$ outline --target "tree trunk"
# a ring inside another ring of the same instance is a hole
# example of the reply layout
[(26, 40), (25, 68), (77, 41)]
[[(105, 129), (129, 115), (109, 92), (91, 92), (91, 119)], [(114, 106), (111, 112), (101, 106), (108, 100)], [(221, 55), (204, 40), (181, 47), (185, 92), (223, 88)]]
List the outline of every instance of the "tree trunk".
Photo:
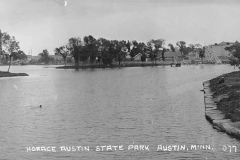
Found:
[(76, 64), (76, 69), (79, 69), (79, 61), (77, 61)]
[(9, 72), (11, 64), (11, 55), (10, 57), (9, 65), (8, 72)]
[(75, 69), (79, 68), (78, 67), (78, 63), (75, 59)]
[(66, 58), (63, 58), (65, 67), (64, 67), (66, 70)]

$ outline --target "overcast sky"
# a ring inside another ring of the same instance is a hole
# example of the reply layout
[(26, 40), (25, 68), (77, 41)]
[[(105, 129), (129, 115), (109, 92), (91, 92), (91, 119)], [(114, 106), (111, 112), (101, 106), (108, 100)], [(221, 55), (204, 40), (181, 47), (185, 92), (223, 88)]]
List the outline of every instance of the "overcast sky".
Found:
[(108, 39), (127, 40), (134, 40), (146, 42), (151, 39), (166, 39), (166, 44), (171, 43), (176, 44), (176, 42), (182, 40), (188, 43), (198, 43), (205, 45), (215, 43), (219, 43), (223, 41), (235, 42), (240, 40), (240, 0), (67, 0), (67, 6), (64, 6), (64, 0), (0, 0), (0, 28), (2, 32), (6, 32), (15, 37), (20, 43), (21, 48), (27, 55), (32, 48), (33, 55), (36, 55), (44, 49), (48, 49), (50, 54), (54, 54), (54, 48), (58, 47), (67, 43), (68, 39), (72, 37), (83, 37), (87, 35), (91, 35), (97, 38), (103, 37)]

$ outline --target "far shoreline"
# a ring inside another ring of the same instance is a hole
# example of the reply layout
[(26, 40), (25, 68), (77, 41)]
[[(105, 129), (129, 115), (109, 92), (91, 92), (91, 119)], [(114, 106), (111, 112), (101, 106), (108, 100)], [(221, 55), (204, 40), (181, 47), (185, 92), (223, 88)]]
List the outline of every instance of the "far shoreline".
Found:
[[(59, 69), (97, 69), (102, 68), (100, 69), (109, 68), (117, 68), (134, 67), (147, 67), (152, 66), (150, 67), (161, 66), (166, 66), (177, 67), (181, 67), (182, 65), (186, 66), (191, 65), (202, 65), (200, 64), (209, 65), (213, 65), (212, 63), (193, 63), (195, 64), (181, 63), (181, 62), (179, 63), (167, 61), (163, 62), (155, 62), (157, 63), (150, 62), (144, 63), (138, 62), (128, 63), (121, 63), (120, 65), (116, 63), (110, 65), (96, 64), (90, 65), (92, 64), (87, 64), (85, 65), (81, 64), (77, 67), (74, 65), (65, 65), (67, 66), (62, 65), (54, 68)], [(217, 64), (213, 64), (215, 65)]]
[(150, 62), (152, 63), (123, 63), (119, 65), (119, 64), (103, 65), (102, 63), (101, 65), (97, 64), (91, 65), (92, 64), (82, 65), (82, 64), (77, 67), (73, 65), (71, 66), (67, 65), (69, 66), (61, 66), (55, 68), (57, 69), (86, 69), (103, 68), (117, 68), (134, 67), (144, 67), (153, 66), (151, 67), (158, 66), (171, 66), (172, 63), (172, 66), (172, 67), (176, 67), (176, 63), (171, 62), (171, 63), (161, 63), (157, 62), (158, 63), (154, 63)]

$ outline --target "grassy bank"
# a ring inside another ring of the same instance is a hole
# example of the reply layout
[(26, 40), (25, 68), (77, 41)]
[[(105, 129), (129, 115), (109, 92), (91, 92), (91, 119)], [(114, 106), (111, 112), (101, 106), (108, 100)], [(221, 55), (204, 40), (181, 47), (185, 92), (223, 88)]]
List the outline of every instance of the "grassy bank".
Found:
[(3, 77), (9, 77), (22, 76), (30, 76), (28, 74), (24, 73), (16, 73), (6, 72), (0, 71), (0, 78)]
[[(218, 77), (211, 80), (210, 81), (210, 88), (213, 93), (214, 91), (213, 98), (214, 98), (216, 103), (217, 103), (217, 109), (222, 111), (225, 115), (226, 118), (230, 119), (235, 122), (236, 121), (240, 121), (240, 71), (236, 71), (238, 72), (232, 72)], [(224, 83), (222, 84), (216, 84), (222, 79), (220, 78), (224, 77)]]

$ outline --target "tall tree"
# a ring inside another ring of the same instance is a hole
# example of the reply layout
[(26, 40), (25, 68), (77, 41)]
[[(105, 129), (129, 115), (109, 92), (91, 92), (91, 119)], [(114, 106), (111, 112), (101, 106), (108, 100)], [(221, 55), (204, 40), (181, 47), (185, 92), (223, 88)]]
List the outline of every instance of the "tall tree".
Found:
[(21, 50), (16, 51), (18, 52), (13, 52), (12, 57), (13, 60), (23, 60), (27, 59), (27, 55)]
[(116, 54), (116, 60), (118, 61), (119, 67), (121, 64), (121, 62), (126, 60), (127, 51), (127, 47), (126, 46), (127, 42), (123, 40), (121, 41), (117, 41), (117, 42), (115, 50)]
[(129, 41), (126, 43), (126, 45), (127, 49), (130, 54), (131, 49), (131, 45)]
[(79, 67), (79, 62), (81, 55), (82, 57), (83, 49), (83, 43), (80, 38), (70, 38), (69, 41), (69, 49), (70, 53), (74, 59), (75, 63), (75, 68), (78, 69)]
[(42, 53), (39, 53), (39, 56), (41, 56), (40, 61), (46, 63), (44, 64), (48, 64), (49, 63), (51, 59), (49, 55), (49, 53), (47, 49), (45, 49), (45, 51), (44, 49)]
[(201, 59), (203, 63), (203, 59), (205, 56), (205, 50), (206, 48), (204, 46), (203, 48), (199, 48), (199, 56)]
[(138, 48), (134, 46), (131, 50), (130, 53), (131, 60), (133, 61), (134, 57), (139, 53), (138, 50)]
[(152, 52), (153, 50), (153, 45), (151, 40), (146, 43), (146, 48), (147, 52)]
[(19, 49), (20, 49), (19, 44), (18, 40), (17, 42), (14, 36), (10, 36), (8, 33), (4, 32), (2, 35), (2, 40), (3, 48), (8, 55), (9, 60), (9, 64), (8, 71), (9, 72), (11, 64), (13, 53), (14, 55), (16, 51), (17, 53)]
[(240, 63), (240, 44), (237, 40), (233, 45), (230, 46), (225, 48), (225, 50), (229, 51), (231, 53), (230, 57), (231, 55), (230, 64), (233, 65), (237, 65), (237, 67)]
[(173, 53), (174, 51), (175, 53), (175, 49), (173, 45), (174, 44), (169, 43), (168, 45)]
[(175, 44), (179, 47), (179, 51), (181, 52), (182, 56), (186, 56), (184, 53), (186, 49), (186, 42), (184, 41), (179, 41)]
[[(162, 60), (165, 61), (165, 52), (167, 51), (166, 48), (163, 48), (162, 53)], [(175, 49), (174, 47), (174, 51), (175, 53)], [(172, 49), (172, 51), (173, 51), (173, 50)]]
[(142, 54), (146, 53), (145, 52), (146, 47), (147, 47), (145, 43), (141, 42), (139, 43), (138, 44), (139, 52)]
[(98, 53), (99, 51), (98, 55), (99, 53), (98, 60), (100, 60), (103, 64), (104, 66), (109, 65), (111, 65), (113, 57), (110, 51), (110, 48), (112, 44), (111, 43), (109, 40), (103, 38), (99, 38), (97, 41), (99, 47), (98, 48)]
[(65, 46), (62, 46), (58, 48), (55, 48), (54, 52), (55, 50), (55, 55), (61, 55), (64, 61), (65, 69), (66, 67), (66, 61), (67, 57), (69, 54), (69, 48), (66, 44)]
[(90, 34), (89, 36), (85, 36), (83, 39), (84, 45), (84, 49), (85, 59), (83, 60), (87, 60), (90, 56), (90, 61), (92, 65), (95, 61), (97, 56), (98, 50), (97, 40), (92, 36)]
[(152, 42), (154, 45), (155, 50), (160, 50), (158, 49), (163, 48), (164, 43), (165, 45), (165, 40), (163, 39), (155, 39), (157, 40), (152, 40)]
[(157, 39), (155, 40), (153, 39), (147, 42), (148, 49), (149, 47), (150, 53), (149, 51), (151, 60), (152, 61), (155, 63), (156, 63), (156, 59), (157, 55), (160, 55), (160, 48), (163, 48), (164, 43), (165, 45), (165, 40), (163, 39)]
[(18, 53), (19, 57), (17, 58), (21, 60), (26, 60), (27, 59), (27, 55), (21, 50), (19, 50)]
[(188, 56), (189, 53), (193, 51), (194, 51), (194, 49), (190, 47), (185, 47), (183, 51), (183, 54), (185, 57)]
[(193, 44), (189, 44), (189, 47), (191, 51), (194, 51), (195, 47), (195, 45)]

